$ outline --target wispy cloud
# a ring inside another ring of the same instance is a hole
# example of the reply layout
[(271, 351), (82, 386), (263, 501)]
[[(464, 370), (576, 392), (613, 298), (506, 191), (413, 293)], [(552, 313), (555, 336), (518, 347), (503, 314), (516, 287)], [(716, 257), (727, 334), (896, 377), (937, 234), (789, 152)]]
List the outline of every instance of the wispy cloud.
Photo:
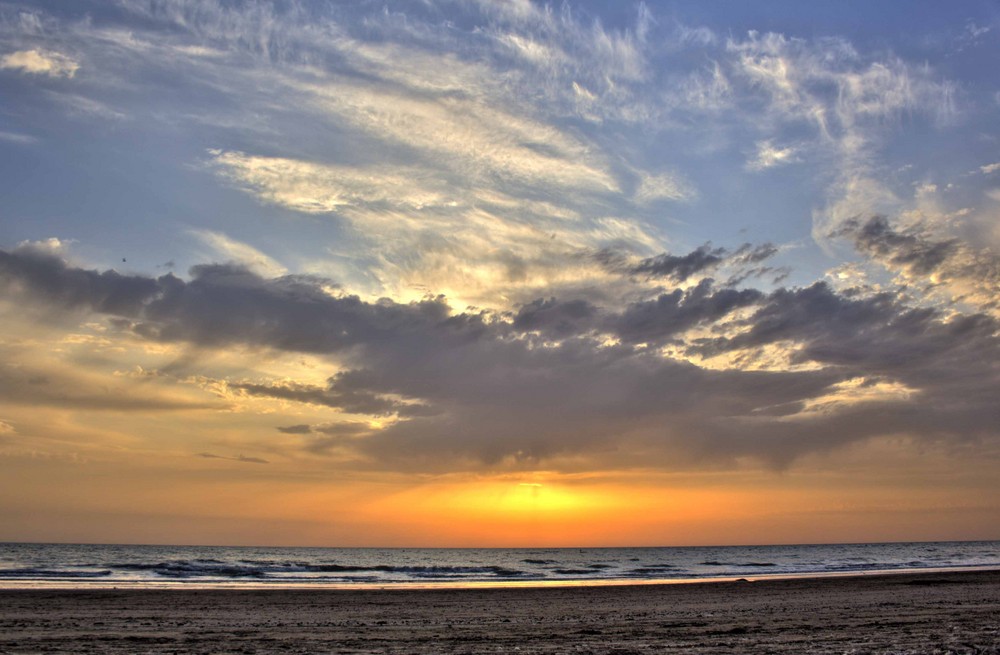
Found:
[(72, 78), (80, 66), (78, 62), (68, 56), (55, 52), (36, 49), (11, 52), (0, 58), (0, 69), (16, 70), (26, 74), (41, 75), (56, 78)]
[(297, 86), (317, 108), (334, 115), (376, 138), (423, 152), (436, 164), (461, 174), (475, 176), (496, 176), (509, 183), (538, 185), (564, 191), (618, 190), (617, 183), (599, 159), (581, 142), (553, 126), (535, 122), (478, 101), (459, 98), (426, 99), (413, 94), (401, 94), (388, 88), (376, 89), (343, 79), (330, 84), (306, 84)]
[(12, 132), (0, 131), (0, 140), (15, 143), (19, 143), (26, 144), (35, 143), (39, 140), (36, 137), (26, 134)]
[(789, 146), (784, 148), (776, 146), (769, 140), (757, 142), (757, 151), (753, 159), (747, 162), (747, 168), (754, 171), (759, 171), (796, 162), (797, 160), (795, 147)]
[(219, 455), (208, 452), (203, 452), (196, 455), (199, 457), (209, 459), (217, 459), (240, 462), (242, 463), (265, 464), (269, 464), (268, 460), (262, 458), (247, 456), (241, 454), (235, 457)]
[(246, 243), (235, 240), (224, 234), (207, 230), (193, 229), (189, 232), (208, 248), (212, 257), (243, 266), (260, 274), (269, 277), (277, 277), (287, 273), (287, 269), (274, 259)]
[(69, 93), (51, 93), (52, 98), (64, 107), (70, 114), (83, 117), (90, 117), (118, 121), (127, 119), (128, 115), (103, 102), (82, 95)]
[(646, 204), (658, 200), (684, 200), (691, 199), (695, 194), (691, 187), (677, 176), (666, 174), (649, 174), (641, 173), (640, 178), (640, 183), (635, 193), (635, 198), (637, 202)]
[[(426, 288), (446, 292), (449, 296), (475, 304), (496, 304), (499, 295), (509, 298), (535, 293), (536, 288), (563, 283), (587, 284), (605, 276), (601, 269), (590, 264), (582, 254), (614, 243), (630, 245), (642, 250), (659, 242), (640, 225), (618, 225), (605, 218), (585, 220), (578, 199), (532, 200), (489, 188), (476, 188), (473, 182), (433, 168), (388, 165), (350, 166), (255, 156), (239, 152), (212, 151), (211, 162), (217, 173), (259, 199), (307, 214), (325, 214), (348, 222), (360, 238), (376, 239), (382, 256), (375, 269), (384, 283), (380, 293), (420, 297)], [(666, 175), (648, 181), (643, 201), (678, 197), (687, 190)]]
[(448, 196), (447, 184), (422, 168), (381, 166), (364, 167), (318, 163), (282, 158), (254, 156), (239, 152), (210, 151), (213, 165), (220, 174), (263, 200), (305, 213), (328, 213), (349, 207), (366, 207), (382, 205), (405, 209), (418, 210), (433, 206), (448, 207), (457, 203)]

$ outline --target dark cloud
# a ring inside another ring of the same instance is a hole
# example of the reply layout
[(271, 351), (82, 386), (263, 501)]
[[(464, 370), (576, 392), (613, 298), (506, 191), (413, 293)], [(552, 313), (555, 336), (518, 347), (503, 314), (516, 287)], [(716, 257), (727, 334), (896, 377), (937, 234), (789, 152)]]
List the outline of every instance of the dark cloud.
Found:
[(82, 410), (125, 412), (147, 412), (224, 409), (225, 405), (218, 402), (204, 402), (182, 399), (167, 395), (157, 395), (155, 391), (146, 387), (139, 388), (123, 385), (117, 382), (112, 385), (95, 385), (92, 380), (84, 379), (57, 371), (52, 371), (42, 374), (22, 365), (6, 363), (0, 365), (0, 398), (4, 404), (51, 407)]
[(121, 275), (113, 271), (101, 273), (71, 267), (55, 256), (28, 247), (9, 252), (0, 250), (0, 283), (6, 295), (15, 295), (65, 309), (87, 309), (133, 320), (128, 326), (143, 337), (166, 341), (187, 341), (208, 346), (238, 342), (267, 345), (286, 350), (327, 353), (419, 332), (439, 323), (448, 329), (441, 331), (456, 339), (475, 338), (479, 320), (474, 316), (448, 317), (449, 308), (442, 297), (403, 305), (388, 300), (369, 304), (352, 295), (334, 296), (327, 291), (330, 281), (306, 276), (289, 276), (268, 280), (236, 265), (195, 266), (191, 271), (192, 280), (186, 282), (170, 274), (155, 278)]
[[(355, 370), (342, 372), (329, 379), (329, 384), (325, 387), (290, 382), (281, 384), (262, 384), (239, 382), (229, 383), (230, 388), (242, 391), (250, 395), (267, 397), (336, 408), (345, 412), (375, 416), (384, 416), (393, 415), (408, 416), (425, 414), (427, 410), (418, 404), (406, 403), (368, 391), (371, 386), (369, 372)], [(290, 430), (278, 428), (286, 433)]]
[[(869, 416), (881, 429), (911, 432), (973, 436), (997, 433), (994, 425), (1000, 425), (1000, 406), (993, 400), (1000, 392), (1000, 373), (994, 364), (1000, 360), (1000, 322), (986, 314), (948, 315), (933, 309), (906, 307), (890, 294), (851, 298), (838, 294), (822, 282), (803, 289), (785, 289), (775, 292), (747, 322), (747, 330), (738, 336), (703, 340), (697, 348), (704, 354), (739, 351), (787, 342), (797, 344), (797, 363), (814, 362), (848, 373), (851, 377), (896, 381), (916, 391), (914, 402), (895, 405), (895, 413), (880, 407), (881, 417)], [(857, 420), (849, 433), (866, 434), (865, 425)]]
[(564, 302), (558, 302), (554, 297), (547, 300), (539, 299), (522, 306), (514, 318), (513, 327), (520, 331), (539, 331), (558, 337), (573, 336), (587, 331), (593, 327), (593, 319), (598, 315), (598, 309), (586, 301), (581, 299)]
[(609, 334), (627, 343), (663, 343), (694, 327), (710, 324), (723, 318), (738, 309), (755, 304), (766, 296), (758, 290), (717, 289), (712, 279), (705, 278), (697, 285), (686, 290), (676, 289), (650, 300), (629, 303), (620, 313), (602, 310), (584, 300), (559, 301), (554, 298), (538, 300), (523, 306), (514, 317), (513, 326), (516, 330), (538, 332), (550, 339), (573, 337), (595, 333)]
[(279, 432), (287, 434), (308, 434), (312, 432), (311, 426), (307, 424), (297, 424), (299, 425), (283, 426), (279, 426), (276, 428)]
[(713, 248), (707, 243), (684, 255), (676, 255), (665, 253), (628, 265), (621, 256), (605, 250), (596, 257), (607, 268), (614, 270), (622, 270), (630, 274), (645, 276), (652, 278), (665, 278), (681, 283), (696, 275), (710, 273), (723, 265), (743, 269), (759, 264), (777, 253), (778, 249), (771, 244), (755, 245), (747, 243), (742, 245), (734, 251), (721, 247)]
[(39, 297), (52, 304), (67, 308), (86, 308), (113, 315), (134, 315), (161, 289), (162, 281), (143, 277), (122, 275), (112, 270), (103, 272), (92, 271), (69, 267), (60, 258), (29, 246), (19, 248), (11, 253), (0, 250), (0, 282), (8, 293), (20, 291), (19, 286), (24, 285), (32, 296)]
[(370, 433), (371, 429), (367, 424), (347, 422), (349, 423), (341, 423), (318, 425), (313, 427), (313, 432), (335, 436), (352, 436)]
[[(997, 439), (1000, 422), (997, 320), (982, 314), (952, 314), (908, 306), (895, 296), (839, 293), (823, 283), (765, 293), (755, 289), (719, 288), (708, 278), (688, 290), (673, 289), (651, 299), (601, 309), (585, 299), (563, 301), (553, 298), (527, 303), (514, 316), (452, 312), (442, 297), (404, 304), (329, 293), (330, 281), (298, 275), (268, 280), (233, 266), (196, 267), (189, 282), (169, 275), (153, 280), (74, 270), (55, 258), (17, 252), (6, 254), (0, 274), (6, 293), (43, 302), (117, 313), (141, 336), (211, 347), (238, 344), (335, 355), (339, 372), (324, 385), (266, 381), (230, 381), (230, 386), (247, 394), (329, 407), (341, 412), (398, 418), (380, 429), (356, 423), (278, 428), (291, 434), (310, 434), (302, 446), (317, 453), (348, 447), (365, 465), (427, 471), (466, 466), (585, 466), (578, 462), (599, 461), (602, 466), (672, 466), (695, 459), (715, 466), (750, 456), (781, 466), (804, 454), (879, 435), (905, 433), (928, 439)], [(663, 356), (658, 346), (671, 342), (674, 351), (694, 357), (724, 357), (735, 363), (722, 371)], [(810, 364), (801, 370), (749, 370), (768, 357), (768, 349), (784, 349), (793, 364)], [(900, 388), (905, 391), (854, 402), (843, 391), (858, 386)], [(68, 299), (80, 276), (95, 280), (88, 297)], [(130, 302), (105, 304), (118, 286), (133, 290)], [(732, 253), (750, 263), (769, 256), (769, 248)], [(699, 339), (687, 334), (698, 327)]]
[(659, 343), (672, 338), (682, 332), (697, 326), (712, 323), (726, 316), (735, 310), (759, 302), (765, 295), (757, 290), (714, 289), (712, 280), (706, 279), (687, 291), (676, 290), (662, 294), (654, 300), (630, 304), (613, 322), (614, 332), (624, 341), (632, 343), (644, 342)]
[(210, 459), (219, 459), (246, 463), (261, 464), (269, 464), (270, 462), (265, 459), (255, 457), (245, 456), (241, 454), (236, 457), (231, 457), (219, 455), (207, 452), (202, 452), (197, 455), (198, 457)]
[(794, 289), (780, 289), (772, 293), (750, 319), (746, 320), (747, 330), (736, 337), (722, 337), (701, 341), (699, 353), (712, 355), (724, 351), (761, 346), (787, 340), (798, 341), (815, 339), (819, 334), (830, 335), (834, 338), (847, 338), (857, 329), (871, 326), (874, 322), (890, 320), (904, 309), (896, 304), (895, 296), (885, 293), (861, 299), (853, 299), (835, 292), (825, 282), (817, 282), (809, 287)]
[(778, 253), (778, 248), (770, 243), (756, 245), (745, 243), (736, 250), (729, 258), (730, 261), (742, 264), (758, 264), (772, 257)]
[(679, 256), (664, 253), (655, 257), (645, 259), (630, 268), (631, 273), (639, 275), (647, 275), (651, 277), (669, 277), (681, 283), (695, 274), (713, 269), (725, 261), (727, 251), (723, 248), (712, 248), (706, 244), (685, 255)]
[(308, 352), (332, 352), (363, 344), (372, 344), (410, 332), (415, 332), (447, 319), (448, 307), (441, 298), (403, 305), (390, 302), (367, 303), (354, 296), (332, 296), (324, 289), (326, 281), (302, 276), (290, 276), (274, 279), (264, 279), (247, 270), (234, 266), (202, 266), (192, 269), (192, 281), (185, 283), (169, 276), (161, 293), (146, 306), (142, 316), (147, 320), (136, 327), (137, 331), (152, 338), (170, 341), (183, 340), (208, 345), (219, 345), (236, 341), (264, 344), (281, 349)]
[(336, 448), (353, 448), (358, 437), (363, 437), (371, 434), (374, 430), (367, 423), (353, 422), (342, 422), (338, 423), (312, 425), (304, 424), (276, 428), (284, 434), (311, 435), (303, 446), (307, 451), (318, 454), (326, 454)]
[(893, 265), (904, 267), (917, 274), (925, 275), (933, 272), (957, 252), (958, 246), (957, 239), (935, 240), (916, 233), (899, 232), (891, 227), (887, 218), (883, 216), (874, 216), (865, 221), (854, 219), (849, 221), (840, 229), (834, 232), (832, 236), (851, 238), (856, 248), (863, 253)]
[(925, 226), (919, 225), (903, 230), (893, 227), (886, 217), (874, 216), (866, 220), (855, 219), (848, 221), (839, 229), (831, 233), (832, 237), (850, 239), (857, 250), (897, 274), (903, 283), (927, 291), (944, 289), (950, 301), (965, 303), (996, 314), (1000, 306), (1000, 255), (989, 248), (978, 247), (973, 243), (953, 238), (947, 239), (935, 237)]

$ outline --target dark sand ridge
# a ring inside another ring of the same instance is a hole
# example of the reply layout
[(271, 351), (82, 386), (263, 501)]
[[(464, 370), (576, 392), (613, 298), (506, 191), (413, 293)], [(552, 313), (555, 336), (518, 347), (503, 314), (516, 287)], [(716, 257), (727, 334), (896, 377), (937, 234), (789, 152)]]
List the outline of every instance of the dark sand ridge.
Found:
[(832, 653), (1000, 653), (1000, 571), (982, 571), (667, 585), (560, 588), (396, 591), (263, 590), (0, 590), (0, 653), (72, 652), (77, 653), (515, 653)]

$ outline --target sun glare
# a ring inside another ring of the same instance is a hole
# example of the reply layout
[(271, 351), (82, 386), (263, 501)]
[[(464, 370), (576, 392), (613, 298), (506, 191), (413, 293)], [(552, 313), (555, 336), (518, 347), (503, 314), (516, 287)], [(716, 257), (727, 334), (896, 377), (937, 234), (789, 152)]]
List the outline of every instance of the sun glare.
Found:
[(561, 485), (536, 482), (490, 482), (483, 484), (477, 484), (455, 490), (450, 502), (446, 503), (452, 510), (461, 513), (485, 513), (508, 518), (556, 515), (564, 516), (581, 514), (601, 504), (592, 494)]

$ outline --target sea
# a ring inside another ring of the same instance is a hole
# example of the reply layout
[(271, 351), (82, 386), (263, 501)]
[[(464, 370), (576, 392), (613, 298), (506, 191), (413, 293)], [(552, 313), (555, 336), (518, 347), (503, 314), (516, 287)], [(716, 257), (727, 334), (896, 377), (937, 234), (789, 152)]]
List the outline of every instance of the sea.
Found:
[(16, 587), (255, 588), (345, 588), (590, 585), (659, 582), (681, 582), (778, 577), (806, 577), (910, 571), (1000, 569), (1000, 541), (696, 547), (583, 548), (357, 548), (245, 547), (0, 543), (0, 588)]

